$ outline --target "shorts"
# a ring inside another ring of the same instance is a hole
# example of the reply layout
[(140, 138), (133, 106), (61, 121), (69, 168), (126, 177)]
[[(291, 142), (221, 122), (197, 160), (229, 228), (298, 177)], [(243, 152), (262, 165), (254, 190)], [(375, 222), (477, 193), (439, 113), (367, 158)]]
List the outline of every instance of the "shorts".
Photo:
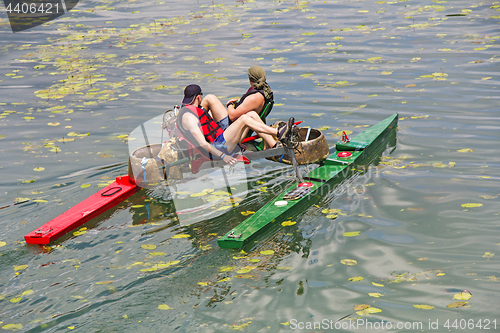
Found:
[[(220, 151), (228, 155), (232, 156), (235, 154), (236, 150), (235, 148), (233, 152), (229, 152), (227, 146), (225, 145), (226, 143), (226, 141), (224, 137), (224, 133), (222, 133), (216, 138), (214, 142), (212, 142), (212, 146), (219, 150)], [(214, 157), (211, 153), (209, 158), (214, 159)]]
[(229, 116), (227, 116), (221, 120), (218, 122), (217, 122), (220, 127), (225, 131), (232, 123), (232, 122), (229, 118)]

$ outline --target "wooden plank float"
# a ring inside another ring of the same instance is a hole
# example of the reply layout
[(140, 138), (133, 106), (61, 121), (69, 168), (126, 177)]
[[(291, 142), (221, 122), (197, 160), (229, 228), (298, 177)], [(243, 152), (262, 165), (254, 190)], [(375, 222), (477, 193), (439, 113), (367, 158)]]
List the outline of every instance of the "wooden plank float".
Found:
[[(398, 120), (398, 114), (394, 114), (357, 135), (349, 142), (339, 142), (336, 146), (336, 151), (327, 158), (322, 165), (305, 176), (303, 181), (308, 182), (308, 186), (297, 190), (299, 183), (295, 182), (283, 192), (225, 235), (218, 239), (218, 245), (222, 248), (241, 248), (257, 235), (262, 232), (276, 220), (287, 215), (312, 199), (315, 195), (325, 195), (332, 189), (328, 186), (348, 174), (346, 169), (368, 158), (375, 152), (381, 148), (380, 146), (392, 131), (396, 128)], [(291, 199), (285, 200), (289, 197), (293, 197), (298, 190), (307, 193), (296, 200)]]
[(136, 192), (139, 188), (127, 175), (116, 178), (114, 182), (71, 208), (65, 212), (25, 236), (25, 241), (29, 244), (48, 244), (53, 241), (90, 220), (96, 217), (105, 211), (126, 199)]

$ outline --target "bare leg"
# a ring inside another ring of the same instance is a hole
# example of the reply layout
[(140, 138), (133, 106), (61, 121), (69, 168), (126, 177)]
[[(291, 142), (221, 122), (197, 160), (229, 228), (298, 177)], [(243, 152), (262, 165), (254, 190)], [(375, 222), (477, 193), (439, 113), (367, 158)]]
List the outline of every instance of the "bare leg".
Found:
[[(276, 143), (272, 135), (261, 133), (255, 130), (260, 137), (265, 141), (266, 141), (268, 145), (272, 148)], [(265, 125), (261, 118), (260, 118), (259, 114), (254, 111), (252, 111), (247, 113), (247, 115), (257, 122), (262, 124), (267, 127), (271, 127), (266, 125)], [(248, 132), (248, 131), (252, 128), (248, 127), (247, 128), (243, 133), (242, 137), (241, 141), (242, 140), (246, 137)]]
[(248, 128), (252, 129), (260, 135), (267, 143), (270, 147), (274, 146), (276, 142), (271, 135), (277, 135), (278, 129), (265, 125), (262, 121), (254, 111), (248, 113), (241, 116), (234, 122), (228, 127), (224, 133), (224, 137), (227, 142), (228, 151), (232, 151), (239, 142), (241, 141), (243, 132)]
[(204, 97), (201, 103), (201, 106), (206, 110), (211, 112), (214, 119), (214, 120), (218, 122), (225, 118), (228, 114), (227, 110), (226, 109), (222, 103), (215, 95), (211, 94), (209, 94)]

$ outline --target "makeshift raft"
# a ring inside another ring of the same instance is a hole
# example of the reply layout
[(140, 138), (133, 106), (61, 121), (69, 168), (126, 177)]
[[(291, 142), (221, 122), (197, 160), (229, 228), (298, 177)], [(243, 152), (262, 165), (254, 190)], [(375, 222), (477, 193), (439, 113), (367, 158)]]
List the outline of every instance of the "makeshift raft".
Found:
[[(116, 181), (25, 236), (26, 242), (30, 244), (47, 244), (75, 229), (131, 196), (142, 187), (151, 186), (157, 186), (166, 180), (182, 179), (184, 173), (196, 173), (201, 169), (220, 167), (226, 164), (221, 160), (211, 160), (198, 154), (188, 154), (187, 147), (172, 137), (163, 143), (163, 129), (161, 143), (147, 145), (134, 150), (129, 157), (128, 175), (117, 177)], [(312, 163), (325, 158), (328, 147), (323, 135), (319, 130), (302, 128), (298, 130), (300, 143), (295, 153), (301, 163)], [(259, 151), (258, 146), (262, 147), (261, 143), (253, 143), (246, 143), (251, 149), (236, 156), (237, 160), (246, 164), (252, 160), (280, 156), (280, 162), (289, 163), (287, 152), (283, 147)], [(324, 156), (316, 154), (320, 150)]]

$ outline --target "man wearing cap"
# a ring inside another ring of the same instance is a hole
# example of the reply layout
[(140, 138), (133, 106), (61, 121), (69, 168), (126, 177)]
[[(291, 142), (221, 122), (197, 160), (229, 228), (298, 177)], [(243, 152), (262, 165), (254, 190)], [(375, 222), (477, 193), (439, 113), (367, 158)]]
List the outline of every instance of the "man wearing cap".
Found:
[(185, 87), (184, 94), (183, 105), (177, 117), (177, 127), (183, 136), (192, 144), (206, 150), (211, 158), (215, 156), (225, 161), (227, 164), (234, 165), (236, 159), (231, 156), (235, 151), (239, 142), (243, 139), (243, 135), (246, 129), (249, 128), (259, 134), (267, 143), (271, 147), (275, 147), (278, 143), (274, 140), (273, 135), (277, 136), (279, 141), (283, 141), (289, 136), (294, 118), (290, 118), (289, 122), (280, 126), (277, 129), (266, 125), (255, 111), (251, 111), (242, 115), (224, 130), (217, 122), (217, 115), (211, 116), (210, 113), (201, 107), (202, 99), (202, 91), (200, 87), (194, 83)]

